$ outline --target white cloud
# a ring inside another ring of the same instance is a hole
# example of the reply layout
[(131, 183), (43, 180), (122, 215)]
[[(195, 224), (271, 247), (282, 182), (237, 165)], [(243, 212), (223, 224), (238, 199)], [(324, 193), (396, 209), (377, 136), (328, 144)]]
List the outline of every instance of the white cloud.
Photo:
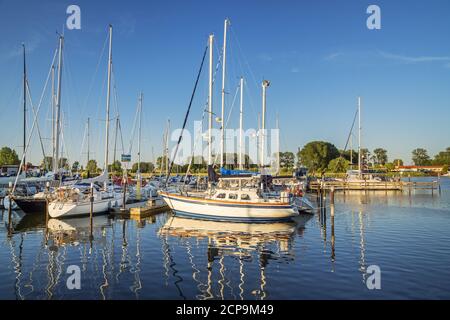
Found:
[(327, 61), (335, 60), (338, 57), (343, 55), (343, 53), (339, 52), (334, 52), (336, 53), (332, 53), (324, 57), (326, 58), (323, 58)]
[(380, 50), (380, 55), (384, 58), (394, 60), (400, 61), (400, 62), (412, 64), (428, 62), (450, 62), (450, 56), (408, 56), (389, 53), (381, 51)]
[(266, 53), (262, 53), (258, 55), (258, 59), (264, 62), (269, 62), (273, 61), (273, 57), (270, 55)]

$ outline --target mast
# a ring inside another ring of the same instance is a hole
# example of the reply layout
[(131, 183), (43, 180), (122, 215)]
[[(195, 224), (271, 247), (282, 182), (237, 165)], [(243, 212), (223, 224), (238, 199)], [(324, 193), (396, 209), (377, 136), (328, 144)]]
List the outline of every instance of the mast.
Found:
[(87, 121), (87, 166), (90, 160), (90, 119), (88, 116)]
[(106, 121), (105, 144), (105, 154), (104, 169), (107, 173), (108, 171), (108, 155), (109, 147), (108, 149), (109, 141), (109, 123), (110, 119), (109, 117), (110, 101), (111, 79), (112, 56), (112, 25), (109, 25), (109, 45), (108, 68), (108, 73), (107, 78), (108, 82), (107, 87), (106, 112)]
[(117, 162), (116, 161), (116, 154), (117, 142), (117, 138), (119, 122), (119, 117), (118, 114), (116, 118), (115, 135), (114, 144), (113, 159), (113, 163)]
[(350, 168), (353, 169), (353, 134), (351, 131), (350, 140), (350, 164), (351, 162)]
[(264, 138), (265, 130), (265, 124), (266, 104), (266, 90), (270, 83), (268, 80), (263, 80), (262, 85), (263, 90), (262, 95), (262, 114), (261, 135), (261, 144), (260, 148), (261, 152), (261, 167), (263, 167), (265, 162), (264, 161), (264, 155), (265, 149), (264, 151), (265, 141), (265, 136)]
[(220, 163), (221, 167), (223, 167), (224, 161), (224, 147), (225, 143), (224, 139), (225, 139), (224, 135), (225, 125), (224, 119), (225, 115), (225, 89), (226, 67), (226, 55), (227, 33), (227, 28), (229, 21), (228, 19), (225, 19), (224, 26), (224, 32), (223, 49), (223, 53), (222, 76), (222, 80), (221, 103), (221, 142)]
[(143, 94), (141, 91), (139, 98), (139, 120), (138, 141), (138, 159), (137, 178), (136, 193), (136, 197), (139, 201), (141, 198), (141, 187), (142, 181), (140, 168), (141, 158), (141, 130), (142, 114), (142, 110)]
[(359, 175), (361, 175), (361, 156), (362, 158), (361, 151), (361, 99), (362, 98), (358, 97), (358, 165)]
[(52, 165), (52, 170), (55, 171), (56, 169), (54, 166), (53, 168), (55, 156), (55, 140), (56, 136), (55, 127), (55, 94), (54, 90), (55, 72), (55, 67), (56, 66), (52, 65), (51, 74), (51, 79), (52, 83), (51, 88), (51, 103), (52, 117), (51, 121), (52, 127), (52, 162), (51, 167)]
[(168, 177), (169, 171), (169, 144), (170, 126), (170, 119), (168, 119), (167, 122), (167, 128), (165, 146), (166, 146), (165, 151), (165, 159), (166, 173), (166, 177)]
[(240, 82), (240, 118), (239, 123), (240, 127), (239, 136), (239, 170), (243, 170), (244, 165), (243, 158), (243, 86), (244, 82), (243, 77), (241, 77)]
[(279, 119), (279, 115), (277, 111), (276, 118), (276, 128), (278, 132), (278, 151), (276, 154), (276, 162), (277, 160), (276, 167), (277, 169), (276, 174), (279, 175), (281, 170), (280, 157), (279, 144), (280, 146), (280, 134)]
[(138, 166), (139, 180), (140, 178), (140, 167), (141, 157), (140, 159), (141, 153), (141, 131), (142, 113), (142, 106), (143, 98), (143, 94), (141, 91), (139, 99), (139, 121), (138, 140)]
[(25, 152), (26, 150), (26, 98), (27, 94), (26, 87), (27, 80), (26, 67), (26, 61), (25, 44), (22, 44), (23, 50), (23, 163), (25, 168), (26, 166)]
[(59, 43), (58, 66), (58, 78), (57, 85), (56, 108), (56, 115), (55, 132), (56, 136), (55, 143), (55, 152), (54, 163), (53, 167), (55, 172), (59, 170), (59, 156), (60, 136), (60, 132), (61, 128), (60, 124), (61, 120), (61, 92), (62, 70), (63, 63), (62, 58), (63, 42), (64, 40), (63, 36), (59, 36)]
[(212, 33), (209, 37), (209, 81), (208, 104), (209, 117), (208, 130), (208, 165), (212, 165), (212, 114), (213, 116), (212, 110), (213, 88), (213, 42), (214, 36)]

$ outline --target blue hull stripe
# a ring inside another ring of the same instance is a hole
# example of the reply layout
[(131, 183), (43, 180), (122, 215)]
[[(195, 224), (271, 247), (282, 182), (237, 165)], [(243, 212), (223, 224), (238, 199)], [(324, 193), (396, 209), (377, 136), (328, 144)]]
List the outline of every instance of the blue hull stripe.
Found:
[(251, 222), (262, 223), (275, 222), (292, 221), (292, 217), (280, 218), (270, 218), (248, 217), (240, 217), (220, 216), (214, 215), (198, 214), (182, 211), (177, 210), (173, 210), (176, 216), (193, 218), (205, 220), (223, 221), (238, 222)]
[(290, 209), (293, 207), (290, 205), (282, 205), (274, 206), (266, 205), (264, 206), (248, 204), (236, 204), (216, 203), (214, 202), (204, 203), (200, 201), (194, 200), (181, 199), (177, 197), (172, 197), (165, 195), (160, 195), (165, 199), (169, 199), (169, 201), (177, 201), (202, 205), (209, 206), (209, 205), (214, 206), (230, 207), (247, 208), (269, 209)]

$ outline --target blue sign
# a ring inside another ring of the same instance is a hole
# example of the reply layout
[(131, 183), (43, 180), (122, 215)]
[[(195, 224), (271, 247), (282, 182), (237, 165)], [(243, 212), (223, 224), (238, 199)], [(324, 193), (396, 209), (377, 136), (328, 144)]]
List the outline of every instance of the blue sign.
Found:
[(121, 157), (121, 161), (124, 162), (131, 162), (131, 155), (129, 154), (122, 154)]

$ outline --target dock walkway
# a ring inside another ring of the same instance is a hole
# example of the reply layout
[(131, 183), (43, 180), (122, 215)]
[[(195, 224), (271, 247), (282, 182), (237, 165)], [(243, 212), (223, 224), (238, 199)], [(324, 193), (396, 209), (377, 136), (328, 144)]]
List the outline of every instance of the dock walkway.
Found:
[(426, 182), (400, 181), (322, 181), (319, 180), (315, 181), (311, 181), (309, 185), (309, 189), (317, 191), (319, 189), (329, 190), (333, 189), (336, 191), (349, 191), (353, 190), (366, 191), (394, 191), (415, 190), (419, 189), (424, 190), (434, 190), (439, 189), (439, 181)]

